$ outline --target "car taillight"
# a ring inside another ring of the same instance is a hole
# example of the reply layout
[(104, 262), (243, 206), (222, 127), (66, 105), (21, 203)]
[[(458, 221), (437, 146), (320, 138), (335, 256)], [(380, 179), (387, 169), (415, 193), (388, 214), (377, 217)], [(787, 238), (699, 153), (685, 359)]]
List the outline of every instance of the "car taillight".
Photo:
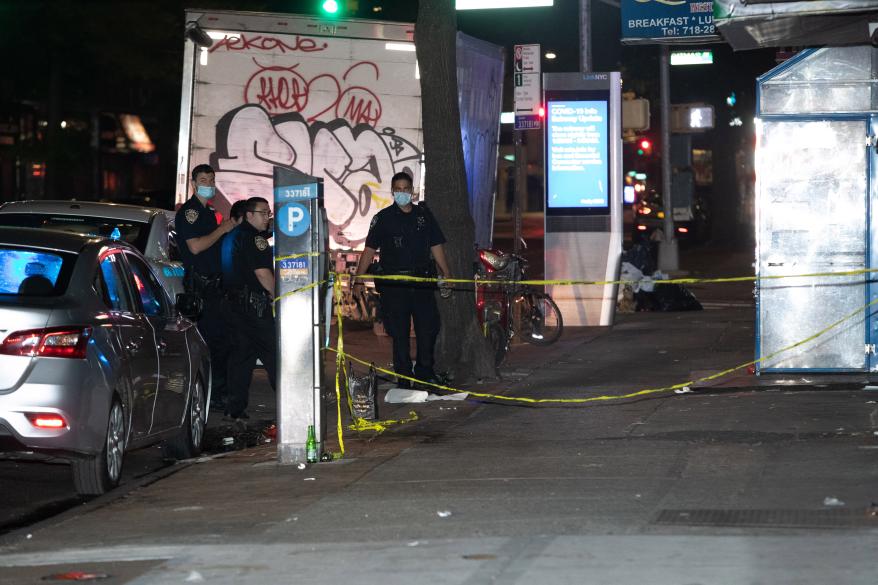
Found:
[(86, 347), (91, 334), (91, 327), (66, 327), (62, 328), (52, 328), (17, 331), (8, 335), (0, 345), (0, 354), (23, 356), (58, 357), (76, 359), (84, 359), (86, 355)]
[(39, 428), (58, 429), (67, 427), (67, 423), (63, 417), (57, 414), (51, 413), (26, 413), (26, 416), (33, 426)]

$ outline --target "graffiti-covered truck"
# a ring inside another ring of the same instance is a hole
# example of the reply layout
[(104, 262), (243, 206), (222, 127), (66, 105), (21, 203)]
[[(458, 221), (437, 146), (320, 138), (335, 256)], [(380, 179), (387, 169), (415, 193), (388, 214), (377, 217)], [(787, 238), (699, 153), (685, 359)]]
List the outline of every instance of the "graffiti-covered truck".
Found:
[[(330, 228), (330, 246), (334, 249), (361, 249), (373, 214), (391, 204), (390, 181), (395, 172), (405, 171), (413, 176), (416, 193), (423, 197), (424, 163), (420, 83), (414, 43), (414, 28), (412, 24), (357, 20), (323, 20), (313, 17), (260, 13), (187, 10), (176, 201), (185, 202), (189, 175), (194, 166), (207, 162), (216, 170), (217, 208), (224, 215), (233, 202), (259, 195), (271, 201), (273, 166), (286, 166), (324, 179), (324, 201)], [(503, 73), (503, 56), (501, 48), (459, 34), (458, 47), (461, 123), (471, 203), (479, 244), (490, 244)]]

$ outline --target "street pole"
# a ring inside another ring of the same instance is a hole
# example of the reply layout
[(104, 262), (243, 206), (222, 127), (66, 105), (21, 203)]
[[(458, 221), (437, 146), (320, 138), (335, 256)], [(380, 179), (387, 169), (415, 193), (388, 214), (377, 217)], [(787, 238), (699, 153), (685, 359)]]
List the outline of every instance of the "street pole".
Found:
[(592, 61), (590, 37), (591, 36), (590, 17), (590, 0), (579, 0), (580, 16), (580, 56), (581, 72), (588, 72), (592, 70)]
[(659, 246), (658, 265), (659, 269), (664, 272), (675, 271), (679, 269), (679, 263), (677, 241), (674, 235), (673, 206), (671, 196), (672, 177), (670, 136), (671, 132), (670, 109), (670, 82), (669, 47), (662, 43), (660, 57), (660, 91), (661, 141), (662, 195), (665, 218), (663, 223), (664, 237)]
[(514, 221), (513, 232), (513, 252), (517, 254), (521, 253), (522, 231), (522, 212), (526, 195), (527, 168), (526, 151), (523, 141), (523, 130), (514, 130), (514, 158), (515, 166), (513, 223)]

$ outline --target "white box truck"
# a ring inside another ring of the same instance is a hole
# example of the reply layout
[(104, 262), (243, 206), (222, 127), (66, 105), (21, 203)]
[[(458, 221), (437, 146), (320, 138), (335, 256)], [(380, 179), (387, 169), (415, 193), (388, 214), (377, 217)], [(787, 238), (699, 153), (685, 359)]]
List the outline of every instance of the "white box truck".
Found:
[[(178, 203), (187, 200), (189, 174), (196, 164), (209, 163), (216, 169), (217, 209), (225, 214), (233, 201), (261, 195), (272, 202), (272, 170), (274, 165), (287, 166), (324, 179), (325, 206), (330, 226), (330, 246), (334, 249), (361, 249), (373, 214), (391, 204), (390, 182), (394, 172), (405, 171), (413, 175), (416, 191), (422, 195), (423, 159), (420, 84), (411, 24), (361, 20), (329, 21), (315, 17), (245, 12), (187, 10), (176, 198)], [(503, 49), (462, 35), (458, 39), (459, 60), (468, 70), (461, 80), (461, 115), (471, 203), (481, 244), (490, 244), (503, 73)]]

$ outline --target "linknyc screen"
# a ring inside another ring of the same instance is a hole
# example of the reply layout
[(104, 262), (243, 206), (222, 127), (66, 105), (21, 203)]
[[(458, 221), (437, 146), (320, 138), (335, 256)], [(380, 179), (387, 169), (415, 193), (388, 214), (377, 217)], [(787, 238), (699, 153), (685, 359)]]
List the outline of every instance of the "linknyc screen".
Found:
[(560, 91), (546, 91), (546, 139), (545, 143), (546, 201), (546, 213), (550, 215), (610, 215), (609, 108), (609, 91), (592, 90), (584, 91)]

